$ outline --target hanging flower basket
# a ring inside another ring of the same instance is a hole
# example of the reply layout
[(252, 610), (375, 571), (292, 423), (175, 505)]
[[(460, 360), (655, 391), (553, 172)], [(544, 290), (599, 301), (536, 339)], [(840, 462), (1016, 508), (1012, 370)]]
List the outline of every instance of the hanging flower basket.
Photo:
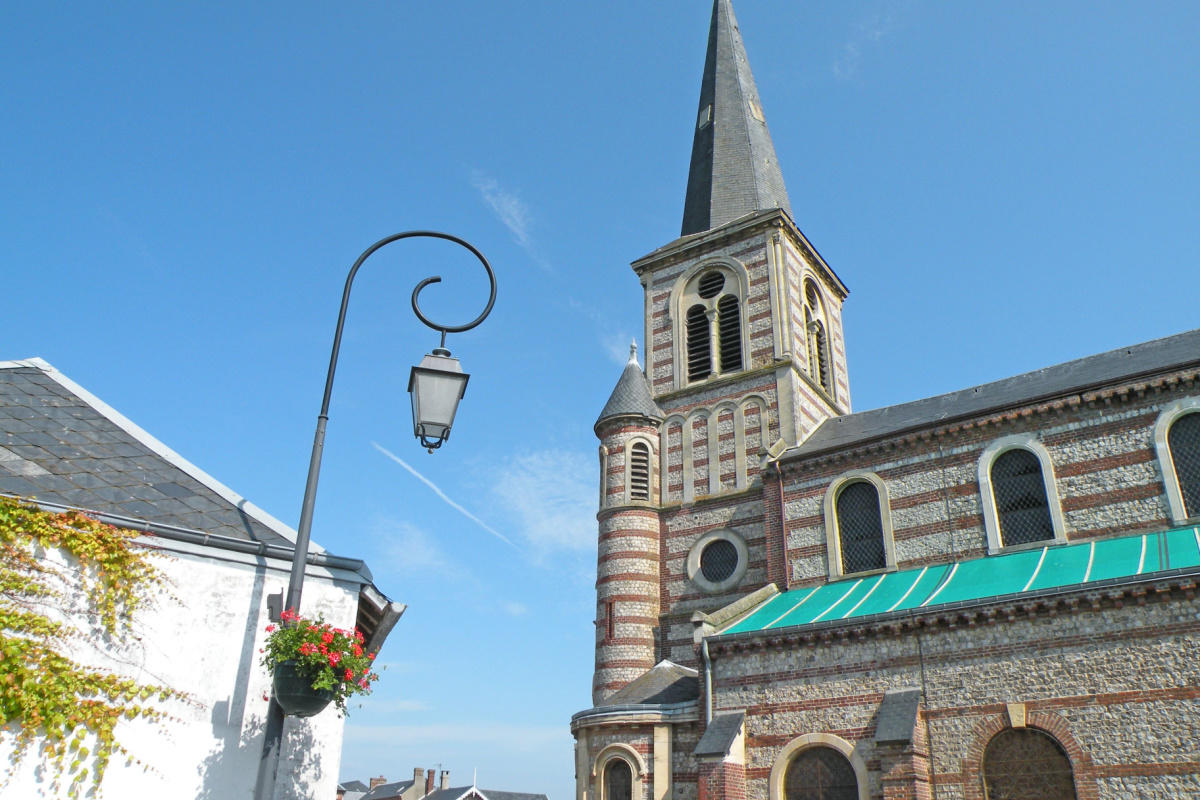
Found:
[(379, 677), (370, 669), (375, 656), (364, 652), (362, 632), (334, 628), (319, 617), (315, 621), (302, 618), (289, 609), (282, 614), (282, 626), (268, 625), (262, 664), (273, 673), (274, 695), (286, 714), (301, 717), (308, 717), (319, 713), (332, 702), (345, 714), (347, 698), (357, 694), (370, 694), (370, 684)]
[(273, 677), (274, 696), (286, 715), (301, 717), (309, 717), (320, 713), (334, 698), (334, 692), (327, 689), (316, 689), (312, 687), (313, 680), (300, 672), (300, 662), (293, 660), (279, 662), (275, 667)]

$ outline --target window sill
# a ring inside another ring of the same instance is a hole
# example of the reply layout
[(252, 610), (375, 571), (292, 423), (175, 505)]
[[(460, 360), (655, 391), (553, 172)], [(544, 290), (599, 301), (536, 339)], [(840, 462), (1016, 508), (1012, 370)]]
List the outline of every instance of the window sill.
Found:
[(833, 583), (853, 579), (861, 579), (878, 575), (895, 572), (899, 569), (893, 565), (884, 568), (873, 570), (843, 574), (830, 574), (828, 578), (828, 582)]

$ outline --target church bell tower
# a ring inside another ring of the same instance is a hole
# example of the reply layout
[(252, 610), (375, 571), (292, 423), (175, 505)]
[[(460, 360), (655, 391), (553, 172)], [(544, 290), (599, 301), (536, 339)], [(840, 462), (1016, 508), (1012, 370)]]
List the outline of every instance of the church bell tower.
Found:
[(730, 0), (715, 0), (697, 110), (680, 237), (631, 264), (644, 289), (645, 350), (643, 370), (634, 353), (597, 423), (602, 474), (594, 702), (599, 704), (664, 658), (691, 660), (664, 627), (672, 594), (661, 571), (663, 517), (715, 498), (762, 492), (763, 453), (798, 444), (825, 419), (851, 411), (841, 313), (846, 288), (797, 227), (760, 98)]

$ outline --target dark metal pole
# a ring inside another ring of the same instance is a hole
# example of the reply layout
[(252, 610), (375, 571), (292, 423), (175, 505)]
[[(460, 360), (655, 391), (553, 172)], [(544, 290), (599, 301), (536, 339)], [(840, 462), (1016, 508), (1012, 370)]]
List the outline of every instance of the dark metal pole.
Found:
[[(440, 277), (427, 278), (417, 285), (412, 295), (412, 307), (419, 320), (430, 328), (441, 332), (443, 347), (446, 333), (457, 333), (475, 328), (491, 313), (496, 297), (496, 283), (494, 273), (486, 258), (473, 245), (458, 237), (437, 231), (407, 231), (384, 238), (367, 249), (352, 266), (345, 283), (320, 412), (318, 417), (284, 608), (300, 613), (304, 575), (310, 541), (310, 536), (332, 390), (352, 284), (358, 271), (367, 258), (386, 245), (406, 238), (436, 238), (459, 244), (476, 256), (486, 270), (490, 285), (489, 301), (483, 312), (472, 322), (458, 326), (446, 326), (433, 322), (422, 313), (418, 305), (418, 295), (425, 286), (442, 281)], [(255, 791), (255, 800), (269, 800), (273, 797), (282, 740), (284, 713), (272, 694), (269, 705), (265, 731), (264, 745)]]

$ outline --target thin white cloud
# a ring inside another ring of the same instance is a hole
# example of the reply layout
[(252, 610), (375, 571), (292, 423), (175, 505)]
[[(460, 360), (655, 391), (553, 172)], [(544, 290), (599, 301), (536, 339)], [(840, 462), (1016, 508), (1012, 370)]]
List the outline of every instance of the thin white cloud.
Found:
[(545, 450), (513, 456), (497, 473), (499, 478), (492, 488), (496, 498), (518, 527), (524, 540), (541, 556), (557, 551), (581, 551), (595, 545), (595, 516), (597, 491), (594, 462), (582, 454), (555, 450)]
[(911, 3), (906, 0), (880, 0), (873, 10), (855, 25), (855, 30), (849, 41), (844, 45), (842, 53), (834, 62), (833, 69), (835, 76), (840, 79), (849, 79), (855, 76), (859, 71), (864, 50), (875, 46), (895, 29), (899, 15)]
[(381, 543), (381, 548), (388, 563), (388, 571), (403, 575), (434, 574), (449, 578), (464, 578), (464, 571), (449, 559), (425, 532), (407, 523), (395, 520), (379, 518), (374, 521), (372, 527), (372, 537)]
[(513, 617), (522, 616), (527, 612), (527, 608), (524, 604), (513, 601), (503, 603), (504, 611)]
[(628, 363), (630, 354), (630, 344), (633, 338), (625, 332), (611, 335), (604, 336), (600, 342), (608, 359), (616, 364), (623, 366)]
[(472, 185), (479, 191), (482, 198), (501, 222), (507, 227), (517, 244), (544, 269), (549, 270), (550, 266), (538, 253), (531, 234), (533, 218), (529, 207), (514, 194), (502, 188), (495, 179), (477, 171), (472, 173)]
[(513, 542), (449, 497), (435, 484), (403, 460), (376, 442), (372, 442), (373, 446), (380, 452), (401, 466), (426, 485), (446, 503), (474, 522), (483, 529), (520, 552), (520, 548), (516, 546)]

